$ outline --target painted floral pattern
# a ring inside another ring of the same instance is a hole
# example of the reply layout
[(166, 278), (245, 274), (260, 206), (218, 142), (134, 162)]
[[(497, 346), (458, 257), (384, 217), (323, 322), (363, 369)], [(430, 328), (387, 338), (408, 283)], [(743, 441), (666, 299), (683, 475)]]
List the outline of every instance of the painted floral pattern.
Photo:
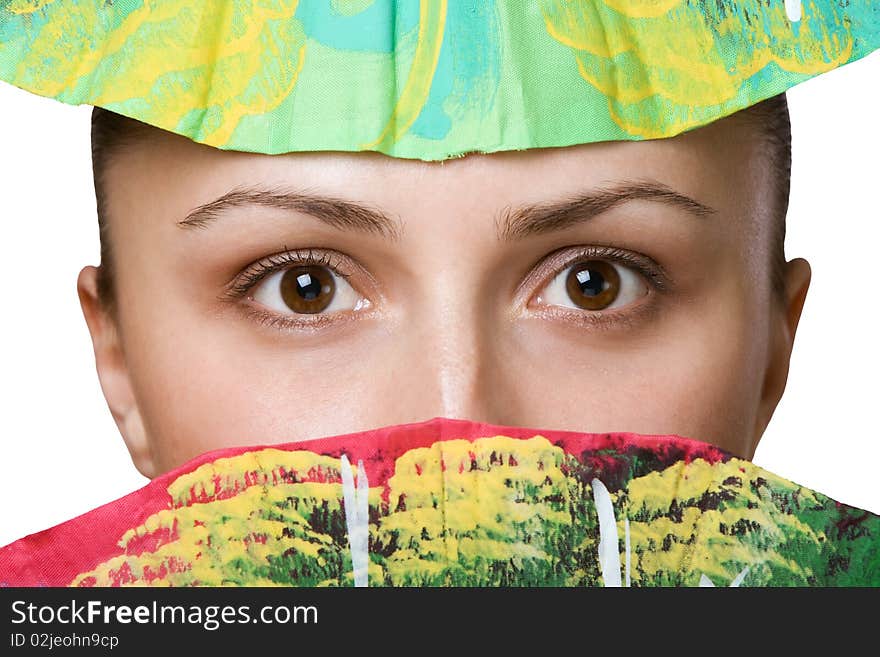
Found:
[(566, 145), (608, 140), (668, 137), (705, 124), (781, 92), (809, 78), (865, 56), (880, 46), (880, 7), (871, 0), (806, 0), (792, 13), (792, 0), (546, 0), (530, 3), (508, 0), (271, 0), (185, 2), (181, 0), (0, 0), (0, 80), (66, 103), (98, 105), (214, 147), (271, 154), (313, 150), (376, 150), (393, 156), (435, 160), (468, 153)]
[[(532, 431), (438, 418), (430, 421), (312, 442), (211, 454), (108, 506), (0, 549), (0, 583), (23, 585), (124, 586), (234, 586), (238, 585), (321, 586), (835, 586), (880, 585), (880, 516), (841, 504), (704, 443), (674, 437)], [(102, 546), (89, 539), (104, 536)]]

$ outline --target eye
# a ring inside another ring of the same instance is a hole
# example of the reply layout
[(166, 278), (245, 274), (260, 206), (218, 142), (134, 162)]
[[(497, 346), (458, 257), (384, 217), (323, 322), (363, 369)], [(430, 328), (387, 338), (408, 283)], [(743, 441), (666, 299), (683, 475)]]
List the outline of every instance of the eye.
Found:
[(600, 311), (629, 305), (649, 292), (649, 285), (641, 274), (624, 265), (600, 259), (588, 259), (579, 261), (567, 267), (553, 278), (536, 299), (536, 304), (551, 305), (593, 311)]
[(249, 298), (280, 314), (315, 314), (349, 310), (358, 310), (366, 305), (366, 300), (346, 281), (344, 276), (321, 264), (301, 264), (267, 274), (248, 294)]

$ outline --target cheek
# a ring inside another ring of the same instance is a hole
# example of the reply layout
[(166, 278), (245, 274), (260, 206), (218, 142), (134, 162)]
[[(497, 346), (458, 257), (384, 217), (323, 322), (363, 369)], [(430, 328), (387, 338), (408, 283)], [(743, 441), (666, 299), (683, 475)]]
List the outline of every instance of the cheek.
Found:
[(763, 342), (755, 329), (755, 324), (736, 314), (735, 310), (727, 307), (718, 312), (703, 314), (684, 323), (677, 328), (678, 337), (658, 346), (660, 350), (650, 369), (654, 384), (642, 391), (652, 418), (670, 427), (672, 433), (712, 443), (741, 456), (748, 454), (761, 391)]
[(349, 341), (337, 341), (331, 346), (304, 348), (293, 336), (258, 339), (258, 328), (239, 322), (195, 316), (182, 312), (160, 326), (141, 324), (131, 343), (142, 347), (131, 350), (129, 364), (138, 402), (158, 468), (164, 472), (204, 452), (220, 448), (290, 442), (369, 429), (381, 425), (371, 411), (377, 407), (375, 371), (382, 371), (382, 363), (370, 361), (371, 350), (357, 337)]
[(578, 340), (575, 332), (538, 332), (539, 338), (518, 347), (532, 363), (528, 399), (546, 399), (543, 416), (536, 419), (548, 427), (591, 432), (624, 431), (646, 434), (672, 434), (712, 443), (739, 455), (748, 453), (760, 397), (766, 343), (762, 330), (762, 319), (751, 309), (754, 304), (736, 294), (718, 295), (716, 302), (703, 300), (663, 313), (648, 327), (610, 338), (583, 333)]

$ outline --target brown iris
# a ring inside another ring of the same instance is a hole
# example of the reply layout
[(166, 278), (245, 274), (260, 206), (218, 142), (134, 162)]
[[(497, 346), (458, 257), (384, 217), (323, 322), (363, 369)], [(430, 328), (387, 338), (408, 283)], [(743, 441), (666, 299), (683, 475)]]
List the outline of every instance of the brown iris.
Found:
[(291, 267), (283, 274), (280, 284), (280, 294), (285, 304), (292, 310), (298, 313), (314, 314), (322, 311), (331, 303), (335, 290), (335, 283), (331, 274), (326, 268), (313, 265)]
[(590, 310), (600, 310), (605, 308), (617, 298), (620, 290), (620, 277), (615, 267), (606, 261), (592, 260), (576, 264), (571, 269), (566, 280), (566, 287), (568, 295), (578, 307)]

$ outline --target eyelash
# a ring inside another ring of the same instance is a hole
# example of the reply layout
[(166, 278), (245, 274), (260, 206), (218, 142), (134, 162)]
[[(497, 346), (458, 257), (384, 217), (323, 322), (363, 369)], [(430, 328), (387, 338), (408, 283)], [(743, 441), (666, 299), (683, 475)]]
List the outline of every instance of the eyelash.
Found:
[[(615, 247), (601, 246), (584, 246), (571, 251), (571, 247), (565, 247), (547, 255), (534, 268), (519, 287), (532, 287), (533, 279), (538, 278), (542, 289), (551, 282), (553, 278), (578, 262), (590, 259), (602, 259), (625, 264), (641, 274), (658, 293), (665, 293), (671, 288), (672, 281), (663, 268), (650, 258)], [(347, 280), (353, 275), (348, 269), (348, 261), (340, 254), (330, 251), (318, 251), (317, 256), (314, 249), (287, 250), (286, 245), (283, 251), (269, 256), (247, 267), (227, 288), (225, 296), (235, 299), (243, 298), (264, 279), (278, 270), (289, 266), (318, 265), (327, 267), (334, 273)], [(545, 308), (536, 310), (536, 314), (557, 317), (596, 328), (609, 327), (613, 324), (631, 324), (645, 308), (641, 307), (635, 311), (582, 311)], [(252, 308), (248, 311), (260, 324), (280, 329), (310, 327), (315, 329), (335, 321), (319, 314), (307, 319), (295, 319)]]
[[(249, 266), (232, 281), (223, 294), (226, 298), (238, 301), (248, 296), (249, 292), (267, 277), (277, 271), (291, 266), (318, 265), (326, 267), (335, 274), (347, 280), (353, 275), (348, 269), (348, 261), (340, 254), (330, 251), (320, 251), (316, 254), (314, 249), (302, 249), (288, 250), (285, 244), (284, 251), (269, 256)], [(259, 325), (280, 330), (317, 330), (335, 323), (338, 319), (319, 313), (307, 318), (283, 316), (270, 311), (244, 305), (246, 314)]]
[(246, 296), (248, 292), (265, 278), (276, 271), (287, 266), (295, 265), (299, 266), (312, 265), (325, 266), (336, 274), (347, 280), (353, 275), (345, 270), (345, 263), (339, 256), (330, 252), (321, 251), (317, 257), (311, 249), (280, 252), (251, 265), (240, 274), (227, 289), (227, 295), (236, 298), (240, 298)]
[[(554, 271), (553, 275), (557, 275), (573, 265), (585, 260), (596, 259), (605, 259), (628, 265), (643, 275), (659, 291), (666, 291), (670, 288), (671, 280), (661, 266), (645, 256), (615, 247), (599, 246), (585, 246), (571, 252), (569, 247), (564, 248), (550, 254), (539, 264), (539, 269), (544, 269), (543, 263), (550, 263)], [(543, 283), (549, 283), (551, 277), (548, 277)], [(565, 253), (564, 259), (556, 254)], [(562, 263), (556, 262), (563, 259)]]
[[(673, 286), (672, 279), (660, 264), (648, 257), (615, 247), (594, 245), (576, 248), (566, 247), (550, 254), (540, 261), (521, 285), (525, 287), (543, 289), (557, 276), (576, 264), (585, 260), (600, 259), (626, 265), (643, 276), (653, 291), (661, 294), (669, 292)], [(531, 309), (536, 315), (552, 319), (559, 318), (592, 329), (603, 329), (622, 326), (627, 327), (634, 325), (643, 315), (655, 309), (654, 304), (643, 303), (632, 309), (601, 311), (575, 310), (549, 306)], [(530, 303), (535, 295), (531, 295), (528, 299)], [(535, 278), (539, 279), (537, 285), (533, 282)]]

